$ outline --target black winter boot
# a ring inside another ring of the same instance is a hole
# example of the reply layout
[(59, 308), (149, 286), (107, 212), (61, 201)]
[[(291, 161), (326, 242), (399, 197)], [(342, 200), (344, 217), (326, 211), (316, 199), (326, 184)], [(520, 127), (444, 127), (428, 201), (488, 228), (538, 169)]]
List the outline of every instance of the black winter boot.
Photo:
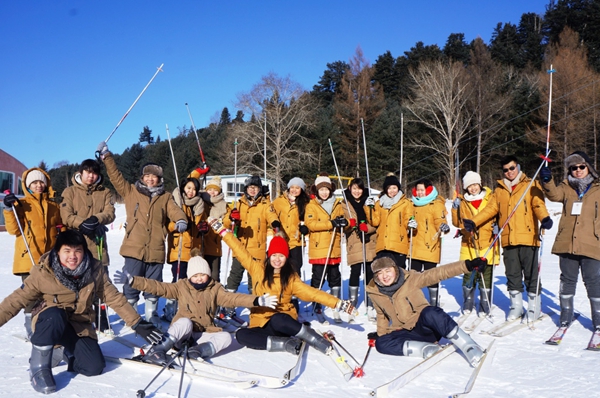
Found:
[(50, 394), (56, 391), (56, 384), (52, 374), (51, 367), (53, 347), (52, 345), (46, 346), (40, 346), (32, 345), (32, 353), (29, 361), (30, 363), (30, 369), (31, 383), (35, 391), (45, 394)]

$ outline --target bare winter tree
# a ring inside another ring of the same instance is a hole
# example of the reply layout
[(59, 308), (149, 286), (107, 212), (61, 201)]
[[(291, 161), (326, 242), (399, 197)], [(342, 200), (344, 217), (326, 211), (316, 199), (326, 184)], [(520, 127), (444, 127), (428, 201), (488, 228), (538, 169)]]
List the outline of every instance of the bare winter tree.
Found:
[(418, 68), (410, 70), (410, 74), (415, 84), (412, 97), (407, 100), (406, 107), (418, 122), (422, 124), (429, 130), (431, 134), (421, 134), (410, 138), (410, 145), (416, 147), (426, 147), (440, 156), (433, 156), (434, 167), (441, 170), (449, 184), (448, 193), (452, 191), (456, 181), (455, 173), (457, 152), (459, 144), (468, 132), (472, 116), (468, 111), (467, 104), (471, 91), (462, 62), (435, 60), (421, 63)]
[[(250, 92), (239, 95), (236, 106), (247, 115), (252, 115), (250, 122), (234, 124), (231, 129), (231, 134), (238, 138), (238, 170), (263, 175), (265, 163), (267, 176), (276, 180), (276, 192), (279, 194), (283, 176), (287, 173), (301, 169), (308, 162), (312, 162), (313, 158), (310, 148), (310, 142), (305, 138), (303, 131), (312, 127), (314, 123), (314, 114), (317, 105), (300, 85), (289, 77), (282, 77), (272, 73), (262, 77), (260, 82), (252, 87)], [(266, 157), (264, 156), (266, 139)]]

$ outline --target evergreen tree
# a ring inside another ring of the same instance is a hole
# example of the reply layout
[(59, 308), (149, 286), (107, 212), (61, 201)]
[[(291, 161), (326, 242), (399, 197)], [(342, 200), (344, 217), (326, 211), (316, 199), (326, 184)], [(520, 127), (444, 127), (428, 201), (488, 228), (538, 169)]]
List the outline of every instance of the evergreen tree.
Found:
[(334, 95), (339, 92), (341, 82), (345, 73), (350, 67), (345, 61), (337, 61), (332, 63), (327, 63), (327, 68), (319, 80), (318, 84), (314, 85), (311, 94), (317, 99), (326, 104), (333, 103)]
[(233, 123), (244, 123), (244, 115), (243, 111), (239, 110), (236, 112), (236, 116), (234, 120), (233, 119)]
[(139, 139), (139, 143), (143, 143), (152, 144), (154, 143), (154, 139), (152, 136), (152, 130), (150, 130), (148, 126), (145, 126), (140, 134)]
[(508, 66), (514, 66), (520, 69), (523, 65), (522, 61), (519, 56), (520, 50), (519, 38), (517, 32), (517, 27), (513, 24), (509, 23), (503, 24), (499, 22), (493, 32), (490, 47), (491, 56), (495, 61)]
[(386, 98), (398, 101), (400, 100), (399, 91), (401, 77), (396, 66), (396, 60), (388, 49), (384, 54), (379, 56), (373, 66), (373, 81), (380, 85)]
[(461, 62), (466, 65), (469, 61), (470, 53), (470, 47), (468, 43), (466, 43), (464, 33), (454, 33), (450, 34), (442, 51), (445, 57), (452, 60)]
[(231, 116), (227, 107), (224, 107), (221, 113), (219, 124), (219, 125), (224, 126), (226, 126), (230, 124), (231, 122)]
[(519, 55), (519, 64), (525, 68), (529, 64), (534, 70), (538, 70), (541, 68), (545, 47), (543, 43), (544, 37), (542, 30), (542, 18), (538, 15), (534, 13), (526, 13), (522, 15), (517, 31), (520, 46)]

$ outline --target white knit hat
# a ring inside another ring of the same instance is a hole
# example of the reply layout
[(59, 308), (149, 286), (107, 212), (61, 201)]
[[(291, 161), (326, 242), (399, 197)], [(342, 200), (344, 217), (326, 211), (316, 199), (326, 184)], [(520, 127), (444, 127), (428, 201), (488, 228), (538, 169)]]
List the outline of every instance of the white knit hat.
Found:
[(187, 274), (188, 279), (199, 273), (211, 276), (211, 271), (209, 266), (206, 260), (199, 256), (194, 256), (188, 261)]
[(480, 175), (477, 173), (473, 171), (469, 171), (464, 175), (463, 180), (463, 189), (466, 190), (470, 185), (477, 184), (481, 185), (482, 184)]
[(316, 178), (316, 179), (314, 184), (316, 188), (317, 192), (321, 187), (326, 187), (332, 190), (332, 183), (329, 177), (321, 175)]
[(26, 179), (26, 187), (29, 188), (30, 184), (36, 181), (41, 181), (45, 184), (47, 185), (47, 182), (46, 177), (43, 172), (42, 172), (38, 170), (32, 170), (27, 174)]

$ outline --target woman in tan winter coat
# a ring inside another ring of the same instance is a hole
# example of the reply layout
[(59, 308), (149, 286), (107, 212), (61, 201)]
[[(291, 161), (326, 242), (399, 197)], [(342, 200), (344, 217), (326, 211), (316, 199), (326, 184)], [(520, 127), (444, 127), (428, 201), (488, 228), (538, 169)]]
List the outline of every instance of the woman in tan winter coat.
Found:
[(99, 297), (108, 304), (122, 317), (126, 324), (151, 343), (158, 343), (163, 334), (153, 325), (142, 320), (135, 310), (128, 304), (126, 299), (109, 280), (105, 267), (92, 256), (81, 233), (75, 229), (60, 233), (52, 250), (41, 257), (39, 264), (32, 268), (30, 276), (26, 279), (23, 286), (13, 292), (0, 303), (0, 327), (19, 313), (28, 302), (36, 303), (33, 322), (34, 332), (31, 337), (32, 353), (29, 362), (31, 382), (36, 391), (47, 394), (54, 392), (56, 387), (51, 368), (52, 355), (55, 345), (64, 346), (64, 357), (68, 364), (68, 370), (87, 376), (99, 375), (105, 367), (105, 361), (97, 340), (97, 336), (93, 325), (94, 315), (92, 304), (95, 298)]
[[(33, 265), (38, 263), (41, 256), (52, 248), (56, 241), (57, 234), (63, 229), (59, 206), (55, 201), (55, 193), (52, 187), (49, 175), (40, 168), (32, 168), (23, 173), (21, 183), (24, 194), (24, 198), (19, 199), (12, 193), (7, 194), (4, 199), (4, 207), (5, 226), (8, 233), (16, 236), (13, 266), (13, 274), (21, 277), (23, 281), (27, 278)], [(25, 308), (25, 326), (27, 338), (31, 335), (31, 312), (33, 303), (29, 303)], [(16, 212), (18, 218), (14, 217)], [(22, 229), (24, 235), (20, 234)]]
[[(414, 186), (412, 192), (412, 206), (407, 207), (406, 216), (409, 220), (407, 225), (412, 231), (412, 243), (411, 268), (420, 271), (428, 270), (436, 267), (441, 258), (441, 250), (442, 236), (450, 231), (446, 218), (447, 214), (444, 199), (438, 194), (437, 190), (428, 179), (420, 179)], [(428, 286), (429, 294), (429, 301), (432, 306), (439, 306), (439, 283)]]
[(588, 348), (596, 350), (600, 348), (600, 214), (598, 209), (600, 205), (600, 185), (598, 172), (594, 168), (589, 158), (584, 152), (576, 151), (567, 157), (564, 162), (567, 172), (567, 178), (557, 185), (553, 182), (551, 170), (546, 167), (539, 170), (543, 189), (549, 200), (563, 203), (563, 208), (556, 238), (551, 253), (558, 255), (561, 273), (560, 278), (560, 290), (559, 294), (561, 310), (559, 323), (561, 327), (567, 327), (572, 323), (574, 312), (574, 297), (580, 269), (591, 306), (593, 328), (595, 332), (595, 342), (593, 335)]

